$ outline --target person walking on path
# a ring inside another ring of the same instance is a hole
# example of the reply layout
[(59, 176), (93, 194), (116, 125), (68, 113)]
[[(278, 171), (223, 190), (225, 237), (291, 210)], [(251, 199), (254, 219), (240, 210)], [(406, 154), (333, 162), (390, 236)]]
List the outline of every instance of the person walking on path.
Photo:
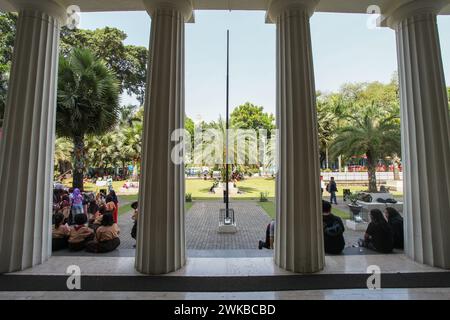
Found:
[(334, 204), (338, 205), (337, 204), (337, 199), (336, 194), (338, 191), (336, 183), (333, 176), (332, 178), (331, 176), (329, 184), (327, 186), (327, 190), (330, 194), (330, 203), (333, 203), (333, 199), (334, 200)]

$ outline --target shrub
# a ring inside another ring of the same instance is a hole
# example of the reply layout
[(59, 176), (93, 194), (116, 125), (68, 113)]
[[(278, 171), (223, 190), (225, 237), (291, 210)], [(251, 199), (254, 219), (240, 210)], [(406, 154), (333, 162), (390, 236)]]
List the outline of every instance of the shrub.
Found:
[(186, 195), (185, 193), (185, 201), (188, 202), (192, 202), (192, 195), (191, 193), (187, 193)]
[(260, 202), (268, 202), (268, 192), (261, 192), (260, 195)]

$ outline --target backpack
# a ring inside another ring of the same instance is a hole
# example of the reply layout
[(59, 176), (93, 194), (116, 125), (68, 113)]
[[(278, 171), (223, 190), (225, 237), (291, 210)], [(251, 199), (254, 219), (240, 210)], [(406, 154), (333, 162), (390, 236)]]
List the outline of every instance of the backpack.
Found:
[(334, 219), (331, 224), (325, 225), (324, 228), (324, 234), (329, 237), (334, 237), (341, 236), (344, 232), (344, 230), (342, 226), (339, 222), (338, 219)]

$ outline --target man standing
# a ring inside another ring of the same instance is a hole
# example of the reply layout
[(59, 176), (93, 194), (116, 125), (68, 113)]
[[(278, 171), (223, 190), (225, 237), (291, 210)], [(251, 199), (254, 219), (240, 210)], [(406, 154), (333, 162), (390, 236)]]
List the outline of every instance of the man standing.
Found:
[(337, 186), (335, 181), (333, 176), (332, 178), (331, 176), (329, 184), (327, 186), (327, 190), (330, 194), (330, 202), (333, 203), (333, 198), (334, 200), (334, 204), (338, 205), (337, 204), (337, 201), (336, 192), (338, 192)]
[(345, 246), (345, 241), (343, 235), (345, 229), (343, 224), (342, 219), (332, 214), (331, 212), (332, 204), (326, 201), (322, 201), (323, 207), (323, 217), (324, 239), (324, 248), (326, 253), (331, 254), (340, 254), (343, 250)]

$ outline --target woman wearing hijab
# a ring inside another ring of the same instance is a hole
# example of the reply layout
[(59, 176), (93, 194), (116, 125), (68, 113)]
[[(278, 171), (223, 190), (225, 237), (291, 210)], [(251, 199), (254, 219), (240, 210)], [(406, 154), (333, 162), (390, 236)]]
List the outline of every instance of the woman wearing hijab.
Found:
[(397, 210), (391, 207), (387, 207), (385, 210), (385, 216), (387, 220), (393, 231), (394, 241), (394, 248), (399, 249), (404, 249), (404, 224), (403, 219), (400, 214)]
[(388, 223), (379, 209), (374, 209), (370, 211), (370, 222), (366, 231), (364, 238), (359, 241), (359, 245), (382, 253), (391, 253), (393, 249), (394, 245), (394, 235), (391, 227)]
[(71, 210), (72, 214), (72, 218), (73, 224), (75, 220), (75, 216), (79, 214), (84, 214), (83, 197), (79, 189), (77, 188), (76, 187), (73, 191), (72, 197), (71, 200), (71, 205), (72, 209)]

